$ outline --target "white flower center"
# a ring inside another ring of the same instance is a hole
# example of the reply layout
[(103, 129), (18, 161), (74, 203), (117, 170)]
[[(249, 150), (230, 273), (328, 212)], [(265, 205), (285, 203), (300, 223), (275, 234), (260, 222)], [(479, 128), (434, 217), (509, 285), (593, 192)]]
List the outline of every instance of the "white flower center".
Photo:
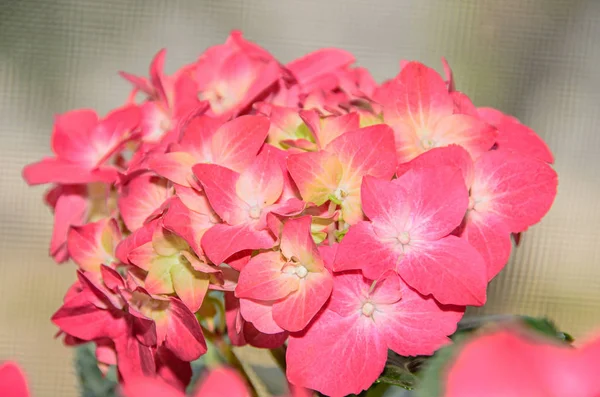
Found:
[(400, 233), (397, 238), (397, 239), (400, 244), (405, 245), (409, 244), (411, 240), (410, 237), (410, 235), (407, 231)]
[(369, 302), (365, 302), (367, 303), (364, 303), (361, 310), (363, 315), (369, 317), (371, 317), (373, 314), (375, 310), (375, 306), (371, 303)]
[(300, 278), (304, 278), (307, 276), (308, 272), (308, 270), (302, 265), (300, 265), (295, 267), (295, 274)]
[(261, 208), (258, 207), (258, 206), (254, 206), (250, 208), (249, 213), (250, 218), (255, 219), (259, 219), (261, 214)]

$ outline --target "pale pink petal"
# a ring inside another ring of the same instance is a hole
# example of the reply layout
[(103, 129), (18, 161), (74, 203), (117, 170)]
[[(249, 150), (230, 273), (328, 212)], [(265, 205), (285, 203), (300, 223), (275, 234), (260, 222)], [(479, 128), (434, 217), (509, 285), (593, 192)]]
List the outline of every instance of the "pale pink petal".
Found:
[(288, 170), (302, 197), (305, 201), (320, 205), (329, 200), (329, 196), (334, 193), (338, 186), (344, 172), (343, 166), (335, 155), (326, 151), (322, 150), (317, 152), (312, 152), (297, 154), (293, 154), (288, 157), (287, 164)]
[(72, 187), (59, 187), (56, 192), (60, 194), (54, 206), (54, 223), (50, 245), (50, 254), (58, 263), (63, 262), (68, 259), (67, 242), (68, 230), (73, 225), (79, 225), (84, 222), (88, 211), (88, 203), (86, 195), (79, 186)]
[(370, 218), (374, 223), (384, 225), (392, 230), (397, 230), (394, 234), (384, 237), (395, 237), (405, 229), (410, 214), (411, 204), (406, 188), (411, 185), (374, 178), (366, 175), (363, 179), (361, 187), (361, 195), (362, 209), (366, 216)]
[(497, 132), (493, 126), (475, 117), (463, 114), (455, 114), (444, 118), (437, 123), (430, 137), (434, 146), (444, 146), (452, 144), (458, 144), (465, 148), (473, 158), (477, 158), (483, 153), (489, 150), (494, 144), (496, 140)]
[(194, 173), (202, 185), (210, 204), (216, 213), (226, 222), (231, 225), (236, 225), (246, 221), (248, 219), (247, 212), (247, 204), (242, 201), (238, 196), (236, 192), (236, 184), (239, 178), (239, 174), (233, 171), (221, 166), (210, 164), (198, 164), (193, 167)]
[(383, 370), (387, 357), (387, 347), (384, 339), (378, 335), (372, 320), (357, 313), (353, 316), (343, 317), (329, 310), (325, 310), (315, 321), (307, 331), (299, 335), (292, 335), (288, 344), (286, 359), (287, 363), (287, 378), (294, 385), (316, 390), (326, 395), (334, 397), (341, 397), (352, 393), (357, 394), (370, 387)]
[(361, 222), (357, 224), (352, 225), (340, 244), (336, 254), (333, 266), (334, 271), (357, 270), (361, 270), (368, 277), (372, 279), (376, 279), (389, 270), (395, 270), (401, 258), (401, 254), (392, 249), (390, 245), (382, 242), (376, 234), (371, 223), (367, 222)]
[(395, 275), (391, 275), (390, 279), (399, 281), (398, 289), (396, 290), (401, 297), (398, 301), (388, 304), (380, 303), (381, 299), (377, 300), (377, 291), (374, 292), (373, 302), (377, 303), (374, 320), (380, 324), (380, 332), (385, 338), (390, 349), (403, 356), (431, 355), (437, 350), (450, 342), (449, 336), (455, 332), (457, 325), (463, 314), (464, 308), (455, 306), (447, 307), (441, 307), (432, 297), (426, 298), (409, 287)]
[(440, 240), (424, 242), (418, 245), (411, 246), (406, 255), (397, 266), (398, 273), (409, 285), (425, 296), (432, 294), (436, 300), (443, 304), (480, 306), (484, 304), (486, 299), (487, 273), (486, 265), (480, 255), (467, 241), (454, 236), (448, 236)]
[(27, 165), (23, 170), (23, 177), (29, 185), (33, 185), (50, 183), (73, 184), (99, 182), (112, 183), (116, 181), (118, 174), (117, 169), (108, 167), (98, 169), (94, 169), (89, 166), (82, 165), (78, 163), (67, 162), (63, 160), (55, 158), (47, 158), (38, 162)]
[(453, 167), (441, 166), (437, 168), (412, 169), (393, 182), (404, 187), (410, 194), (410, 220), (407, 224), (405, 231), (410, 234), (410, 240), (416, 239), (435, 240), (445, 236), (452, 232), (461, 222), (466, 212), (469, 201), (469, 194), (461, 170)]
[(231, 226), (223, 224), (218, 224), (207, 230), (202, 239), (201, 243), (203, 250), (209, 259), (215, 264), (221, 264), (232, 255), (241, 251), (247, 250), (268, 249), (273, 247), (275, 240), (268, 230), (257, 230), (246, 224)]
[(478, 213), (470, 210), (466, 217), (465, 226), (460, 236), (468, 241), (480, 254), (486, 263), (487, 267), (487, 277), (489, 281), (496, 276), (508, 262), (512, 246), (509, 229), (502, 219), (492, 213)]
[(298, 290), (300, 282), (296, 275), (283, 272), (283, 268), (286, 264), (286, 262), (279, 252), (268, 252), (261, 253), (252, 258), (241, 271), (236, 290), (236, 297), (265, 301), (281, 299)]
[(115, 220), (106, 218), (99, 221), (81, 226), (72, 226), (69, 231), (68, 235), (67, 244), (70, 256), (80, 267), (83, 271), (99, 271), (102, 264), (110, 264), (113, 260), (114, 251), (121, 238), (121, 233)]
[(289, 259), (293, 257), (297, 258), (301, 264), (311, 271), (321, 271), (324, 267), (323, 263), (321, 259), (316, 245), (311, 234), (311, 227), (312, 219), (310, 215), (288, 220), (283, 227), (280, 249), (284, 256)]
[(240, 312), (242, 317), (247, 321), (252, 323), (257, 330), (266, 334), (278, 334), (285, 331), (276, 324), (273, 318), (272, 307), (271, 302), (259, 302), (248, 299), (240, 299)]
[(333, 285), (333, 278), (328, 270), (324, 269), (320, 272), (309, 272), (299, 283), (298, 289), (290, 294), (286, 297), (273, 303), (273, 320), (282, 328), (291, 332), (297, 332), (303, 330), (321, 309), (325, 303), (330, 297)]
[(408, 163), (403, 163), (398, 166), (397, 175), (399, 177), (411, 169), (418, 169), (432, 167), (439, 167), (446, 166), (455, 167), (461, 170), (467, 187), (470, 187), (473, 181), (474, 166), (472, 158), (465, 149), (458, 145), (453, 144), (448, 146), (438, 148), (434, 148), (423, 153)]
[(204, 206), (202, 213), (192, 211), (179, 199), (172, 200), (167, 211), (163, 217), (163, 226), (167, 229), (183, 238), (190, 246), (199, 257), (203, 254), (201, 247), (201, 238), (208, 229), (218, 222), (218, 218), (212, 212), (204, 195), (198, 194), (195, 198), (199, 201), (194, 203), (197, 210)]
[(261, 116), (252, 116), (242, 116), (222, 125), (213, 135), (211, 145), (214, 163), (231, 169), (237, 172), (241, 173), (251, 164), (266, 138), (269, 130), (269, 120)]
[(118, 205), (120, 212), (127, 227), (130, 231), (134, 231), (143, 226), (146, 221), (166, 200), (170, 194), (166, 179), (160, 178), (147, 173), (134, 178), (122, 187), (118, 201)]
[(300, 85), (306, 84), (320, 76), (326, 74), (331, 73), (345, 66), (352, 64), (355, 60), (353, 55), (343, 50), (335, 48), (324, 48), (305, 55), (295, 60), (288, 63), (286, 67), (292, 74)]
[(282, 194), (284, 182), (283, 173), (280, 165), (278, 159), (281, 155), (279, 150), (270, 145), (266, 145), (250, 166), (245, 169), (240, 175), (236, 183), (236, 189), (237, 195), (247, 203), (252, 208), (262, 209), (275, 203)]
[(183, 186), (190, 187), (193, 180), (192, 166), (199, 162), (192, 156), (193, 155), (183, 152), (171, 152), (152, 156), (148, 163), (149, 168), (157, 174), (173, 182)]
[(95, 111), (90, 109), (77, 109), (56, 116), (55, 121), (51, 144), (54, 152), (59, 158), (73, 162), (78, 163), (93, 165), (93, 160), (86, 157), (93, 149), (90, 145), (90, 135), (94, 127), (98, 121), (98, 117)]
[(524, 231), (530, 226), (540, 221), (550, 208), (556, 195), (558, 182), (556, 173), (549, 165), (542, 161), (516, 153), (512, 153), (498, 150), (487, 153), (476, 162), (474, 183), (471, 188), (471, 195), (474, 202), (474, 210), (478, 212), (493, 212), (503, 219), (513, 233)]

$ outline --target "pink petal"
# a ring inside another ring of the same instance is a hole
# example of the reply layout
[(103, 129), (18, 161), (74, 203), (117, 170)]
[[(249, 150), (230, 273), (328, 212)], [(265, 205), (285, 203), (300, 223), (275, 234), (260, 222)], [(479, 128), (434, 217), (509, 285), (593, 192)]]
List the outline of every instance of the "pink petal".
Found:
[(162, 103), (167, 104), (168, 100), (167, 94), (165, 89), (164, 82), (164, 61), (166, 53), (166, 49), (163, 48), (156, 54), (151, 63), (150, 70), (150, 80), (155, 90), (158, 97)]
[(246, 221), (248, 217), (246, 210), (247, 206), (238, 196), (236, 192), (236, 184), (239, 179), (239, 174), (224, 167), (211, 164), (198, 164), (193, 167), (193, 172), (201, 183), (211, 205), (215, 212), (226, 222), (231, 225), (236, 225)]
[(499, 132), (496, 141), (499, 150), (503, 150), (514, 151), (543, 161), (551, 164), (555, 161), (553, 155), (546, 143), (530, 128), (518, 122), (513, 120), (508, 117), (504, 117), (502, 121), (496, 126)]
[(323, 48), (303, 56), (287, 64), (286, 67), (292, 74), (300, 85), (306, 84), (318, 77), (325, 74), (331, 73), (343, 67), (354, 63), (355, 59), (353, 55), (340, 49), (332, 48)]
[(360, 270), (368, 277), (372, 279), (377, 279), (388, 270), (395, 270), (397, 264), (400, 259), (400, 254), (391, 248), (389, 244), (384, 244), (376, 234), (371, 223), (367, 222), (359, 222), (351, 227), (339, 245), (333, 266), (333, 271), (342, 271), (355, 269)]
[(286, 262), (279, 252), (268, 252), (261, 253), (252, 258), (241, 271), (236, 290), (236, 297), (266, 301), (281, 299), (298, 290), (300, 284), (299, 279), (296, 275), (284, 273), (283, 268), (286, 264)]
[(27, 165), (23, 170), (23, 177), (29, 185), (34, 185), (50, 183), (74, 184), (98, 182), (113, 183), (117, 178), (118, 174), (116, 169), (112, 168), (93, 169), (92, 167), (70, 162), (55, 158), (46, 158), (38, 162)]
[(257, 230), (248, 225), (243, 225), (231, 226), (223, 224), (218, 224), (207, 230), (203, 237), (201, 242), (203, 250), (209, 259), (215, 264), (221, 264), (232, 255), (241, 251), (248, 250), (269, 249), (273, 247), (275, 240), (268, 230)]
[(126, 335), (114, 340), (117, 354), (117, 362), (119, 372), (125, 384), (131, 379), (142, 377), (150, 377), (155, 375), (156, 371), (156, 367), (151, 348), (140, 343), (133, 337)]
[(444, 117), (451, 114), (453, 110), (453, 104), (444, 81), (436, 71), (418, 62), (409, 62), (402, 69), (398, 77), (401, 87), (401, 91), (398, 97), (398, 101), (396, 105), (396, 111), (403, 117), (407, 116), (416, 121), (416, 125), (423, 127), (432, 126)]
[(175, 354), (179, 359), (186, 361), (192, 361), (198, 358), (208, 350), (198, 321), (194, 315), (182, 302), (175, 298), (171, 298), (168, 310), (168, 327), (165, 346)]
[(79, 109), (70, 111), (60, 115), (56, 116), (55, 121), (54, 130), (52, 136), (52, 148), (59, 158), (77, 163), (80, 162), (84, 164), (94, 165), (85, 157), (90, 151), (90, 135), (92, 130), (98, 121), (98, 117), (95, 111), (90, 109)]
[(357, 313), (353, 316), (343, 317), (329, 310), (325, 310), (315, 321), (307, 331), (299, 335), (292, 335), (288, 344), (286, 359), (287, 363), (287, 378), (294, 385), (316, 390), (326, 395), (337, 397), (345, 396), (352, 393), (357, 394), (370, 387), (383, 370), (387, 357), (387, 347), (385, 341), (376, 331), (372, 320)]
[(30, 395), (25, 376), (19, 365), (13, 362), (4, 362), (0, 367), (0, 385), (3, 391), (3, 396), (8, 397), (29, 397)]
[(216, 223), (216, 215), (212, 215), (212, 210), (208, 205), (206, 197), (202, 195), (197, 195), (198, 200), (204, 203), (196, 203), (197, 210), (206, 203), (205, 212), (199, 213), (191, 210), (179, 199), (172, 200), (166, 213), (163, 217), (163, 224), (165, 228), (182, 237), (190, 246), (199, 257), (203, 254), (200, 243), (202, 237), (206, 231)]
[(443, 346), (451, 342), (448, 336), (455, 332), (457, 325), (463, 314), (465, 308), (455, 307), (441, 307), (432, 297), (426, 298), (409, 287), (394, 274), (389, 277), (400, 282), (396, 291), (401, 295), (401, 299), (390, 304), (379, 303), (381, 298), (377, 299), (377, 292), (374, 293), (373, 302), (377, 303), (376, 308), (382, 312), (380, 316), (376, 316), (375, 320), (379, 322), (381, 334), (385, 337), (389, 348), (399, 354), (405, 356), (430, 355)]
[(397, 163), (394, 147), (394, 137), (392, 129), (388, 126), (384, 124), (380, 124), (344, 133), (334, 140), (327, 146), (327, 150), (337, 154), (345, 169), (350, 175), (344, 177), (344, 179), (351, 179), (351, 175), (358, 175), (362, 176), (367, 175), (382, 179), (391, 179), (395, 172)]
[(406, 226), (406, 231), (410, 233), (410, 239), (417, 239), (434, 240), (446, 236), (459, 226), (466, 212), (469, 201), (469, 194), (460, 170), (453, 167), (443, 167), (433, 168), (414, 169), (404, 174), (392, 183), (404, 186), (409, 193), (411, 222)]
[(145, 397), (149, 396), (162, 397), (185, 397), (185, 394), (176, 388), (170, 385), (164, 381), (158, 378), (142, 377), (137, 377), (124, 383), (122, 390), (125, 397)]
[(166, 180), (149, 174), (144, 174), (134, 178), (123, 187), (118, 200), (118, 205), (120, 212), (127, 227), (130, 231), (134, 231), (143, 226), (149, 216), (163, 204), (169, 195), (169, 191)]
[(458, 145), (453, 144), (448, 146), (438, 148), (434, 148), (423, 153), (408, 163), (403, 163), (398, 166), (397, 173), (398, 178), (411, 169), (419, 169), (423, 168), (448, 166), (457, 168), (461, 170), (467, 187), (470, 187), (473, 181), (474, 166), (472, 158), (465, 149)]
[(463, 146), (469, 153), (475, 159), (488, 150), (493, 146), (496, 140), (497, 132), (493, 126), (475, 117), (462, 114), (454, 114), (440, 120), (436, 125), (431, 137), (436, 146), (444, 146), (452, 144), (457, 144)]
[(197, 162), (213, 162), (213, 156), (211, 144), (213, 136), (216, 132), (223, 124), (223, 120), (203, 115), (199, 115), (190, 120), (183, 130), (181, 139), (179, 145), (180, 150), (192, 154), (197, 160)]
[(119, 273), (115, 270), (107, 266), (103, 265), (100, 270), (101, 271), (102, 279), (107, 288), (113, 292), (117, 293), (119, 289), (125, 288), (125, 284), (123, 279)]
[(445, 383), (446, 397), (478, 397), (483, 395), (493, 397), (516, 397), (520, 396), (543, 397), (559, 396), (549, 389), (545, 390), (545, 386), (533, 372), (532, 364), (535, 360), (536, 349), (532, 344), (507, 331), (500, 331), (495, 333), (484, 335), (474, 339), (465, 346), (449, 369)]
[(545, 162), (518, 154), (498, 150), (487, 153), (478, 160), (475, 165), (475, 180), (471, 190), (471, 195), (475, 203), (474, 209), (478, 212), (493, 212), (503, 219), (513, 233), (524, 231), (530, 226), (540, 221), (550, 208), (556, 195), (558, 182), (556, 172)]
[(374, 178), (366, 175), (363, 179), (361, 187), (361, 196), (362, 208), (365, 214), (376, 224), (381, 224), (396, 230), (396, 235), (386, 236), (387, 237), (394, 237), (404, 229), (409, 218), (411, 207), (407, 190), (405, 188), (411, 185)]
[(329, 271), (324, 269), (319, 272), (309, 272), (307, 276), (300, 281), (298, 289), (283, 299), (273, 303), (273, 319), (280, 327), (290, 332), (297, 332), (303, 330), (320, 310), (330, 297), (333, 285), (333, 278)]
[(421, 244), (412, 246), (406, 255), (398, 265), (397, 270), (401, 277), (412, 287), (425, 296), (431, 294), (442, 304), (479, 306), (484, 304), (486, 299), (487, 273), (485, 263), (477, 251), (464, 240), (451, 235), (436, 241), (428, 241)]
[(81, 226), (72, 226), (69, 231), (68, 235), (67, 244), (70, 256), (80, 267), (83, 271), (99, 271), (102, 264), (109, 264), (113, 261), (112, 257), (117, 244), (120, 242), (121, 234), (116, 221), (112, 219), (105, 218), (97, 222), (91, 223)]
[[(457, 91), (452, 91), (451, 95), (454, 102), (454, 112), (460, 114), (464, 114), (479, 118), (480, 118), (479, 112), (472, 102), (468, 96), (461, 92)], [(482, 119), (486, 122), (488, 120)], [(493, 123), (487, 123), (494, 125)]]
[(57, 187), (55, 192), (59, 194), (54, 207), (54, 223), (50, 245), (50, 254), (58, 263), (63, 262), (68, 259), (67, 242), (68, 230), (73, 225), (79, 225), (84, 223), (88, 210), (88, 202), (85, 192), (81, 186)]
[(479, 213), (471, 211), (467, 214), (465, 227), (460, 236), (468, 241), (480, 254), (486, 263), (487, 267), (487, 277), (489, 281), (496, 276), (504, 267), (508, 262), (512, 246), (509, 229), (502, 219), (491, 213)]
[(56, 325), (63, 331), (71, 335), (84, 340), (92, 340), (104, 337), (112, 338), (117, 337), (123, 333), (125, 325), (122, 318), (116, 317), (108, 310), (100, 309), (90, 303), (84, 294), (80, 294), (67, 301), (52, 317), (52, 322)]
[(153, 92), (153, 88), (147, 78), (139, 76), (134, 75), (123, 71), (119, 71), (119, 75), (131, 83), (134, 87), (134, 89), (141, 91), (146, 95), (151, 96)]
[[(122, 263), (130, 263), (129, 256), (134, 249), (152, 241), (152, 237), (156, 229), (160, 224), (160, 220), (153, 220), (123, 239), (116, 248), (115, 255)], [(149, 259), (151, 244), (143, 252), (142, 258), (138, 259), (139, 266), (147, 266), (146, 263), (149, 263)]]
[(220, 397), (224, 396), (237, 397), (250, 397), (251, 395), (242, 377), (234, 370), (226, 368), (218, 368), (208, 372), (208, 375), (202, 379), (198, 388), (195, 392), (193, 396), (202, 397)]
[(453, 76), (452, 70), (449, 65), (447, 61), (443, 56), (442, 58), (442, 63), (444, 71), (444, 73), (446, 77), (446, 82), (448, 89), (448, 91), (452, 92), (455, 91), (455, 82)]
[(190, 181), (193, 181), (193, 174), (191, 169), (198, 161), (190, 154), (183, 152), (171, 152), (152, 156), (148, 163), (149, 168), (157, 174), (173, 182), (183, 186), (190, 187)]
[(333, 193), (341, 181), (344, 170), (342, 165), (335, 155), (326, 151), (322, 150), (317, 152), (312, 152), (297, 154), (293, 154), (288, 157), (287, 164), (288, 170), (296, 185), (302, 197), (305, 201), (320, 205), (329, 200), (329, 195)]
[(280, 249), (284, 256), (289, 259), (293, 257), (297, 258), (301, 264), (311, 271), (321, 271), (324, 267), (323, 262), (311, 234), (311, 230), (312, 216), (303, 216), (298, 218), (288, 220), (283, 227)]
[(280, 155), (279, 150), (267, 144), (250, 166), (243, 171), (236, 183), (236, 190), (238, 197), (242, 198), (249, 206), (261, 209), (271, 205), (276, 202), (281, 195), (283, 190), (284, 180), (281, 168), (277, 159)]
[(212, 137), (212, 141), (211, 146), (213, 155), (214, 163), (228, 168), (240, 173), (244, 171), (253, 161), (255, 157), (265, 140), (269, 130), (269, 120), (261, 116), (252, 116), (248, 115), (239, 117), (222, 125)]
[(279, 334), (285, 331), (274, 322), (271, 303), (259, 302), (248, 299), (240, 299), (240, 313), (244, 320), (252, 323), (257, 330), (266, 334)]

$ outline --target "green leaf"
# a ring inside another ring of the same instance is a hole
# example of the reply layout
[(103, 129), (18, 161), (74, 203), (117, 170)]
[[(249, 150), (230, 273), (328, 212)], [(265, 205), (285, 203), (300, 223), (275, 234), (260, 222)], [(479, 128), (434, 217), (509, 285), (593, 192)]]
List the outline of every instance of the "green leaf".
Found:
[(86, 397), (117, 397), (117, 390), (118, 384), (116, 367), (111, 366), (106, 376), (102, 374), (98, 366), (94, 350), (95, 346), (93, 342), (77, 347), (75, 357), (75, 365), (77, 374), (80, 384), (81, 396)]
[(415, 388), (419, 381), (418, 373), (423, 363), (427, 358), (422, 356), (416, 357), (409, 357), (401, 356), (389, 350), (388, 355), (388, 359), (384, 370), (375, 383), (384, 383), (390, 385), (398, 386), (408, 390), (412, 390)]
[(526, 316), (522, 316), (521, 321), (527, 328), (541, 334), (558, 340), (567, 343), (571, 343), (575, 340), (572, 336), (567, 333), (559, 331), (554, 323), (550, 320), (546, 318), (537, 318)]

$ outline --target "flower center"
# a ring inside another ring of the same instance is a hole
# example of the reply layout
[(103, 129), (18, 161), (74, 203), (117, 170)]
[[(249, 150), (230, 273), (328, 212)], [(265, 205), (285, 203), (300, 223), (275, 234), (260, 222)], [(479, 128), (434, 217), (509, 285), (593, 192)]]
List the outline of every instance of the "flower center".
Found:
[(422, 144), (423, 149), (428, 150), (434, 147), (435, 147), (435, 142), (431, 139), (425, 139), (421, 141), (421, 146)]
[(334, 193), (334, 195), (337, 199), (341, 201), (347, 197), (348, 196), (348, 192), (344, 189), (340, 188), (337, 188)]
[(308, 270), (302, 265), (298, 265), (300, 266), (296, 266), (295, 270), (295, 274), (300, 278), (304, 278), (307, 276), (308, 272)]
[(405, 231), (405, 232), (400, 233), (397, 238), (398, 242), (403, 245), (405, 245), (409, 244), (411, 240), (410, 237), (409, 233)]
[(375, 310), (375, 306), (370, 302), (367, 302), (363, 304), (361, 311), (364, 316), (371, 317), (373, 314)]
[(261, 214), (261, 208), (257, 206), (254, 206), (250, 208), (249, 213), (250, 218), (255, 219), (259, 219)]
[(468, 206), (468, 210), (473, 210), (475, 206), (476, 203), (472, 196), (469, 196)]

